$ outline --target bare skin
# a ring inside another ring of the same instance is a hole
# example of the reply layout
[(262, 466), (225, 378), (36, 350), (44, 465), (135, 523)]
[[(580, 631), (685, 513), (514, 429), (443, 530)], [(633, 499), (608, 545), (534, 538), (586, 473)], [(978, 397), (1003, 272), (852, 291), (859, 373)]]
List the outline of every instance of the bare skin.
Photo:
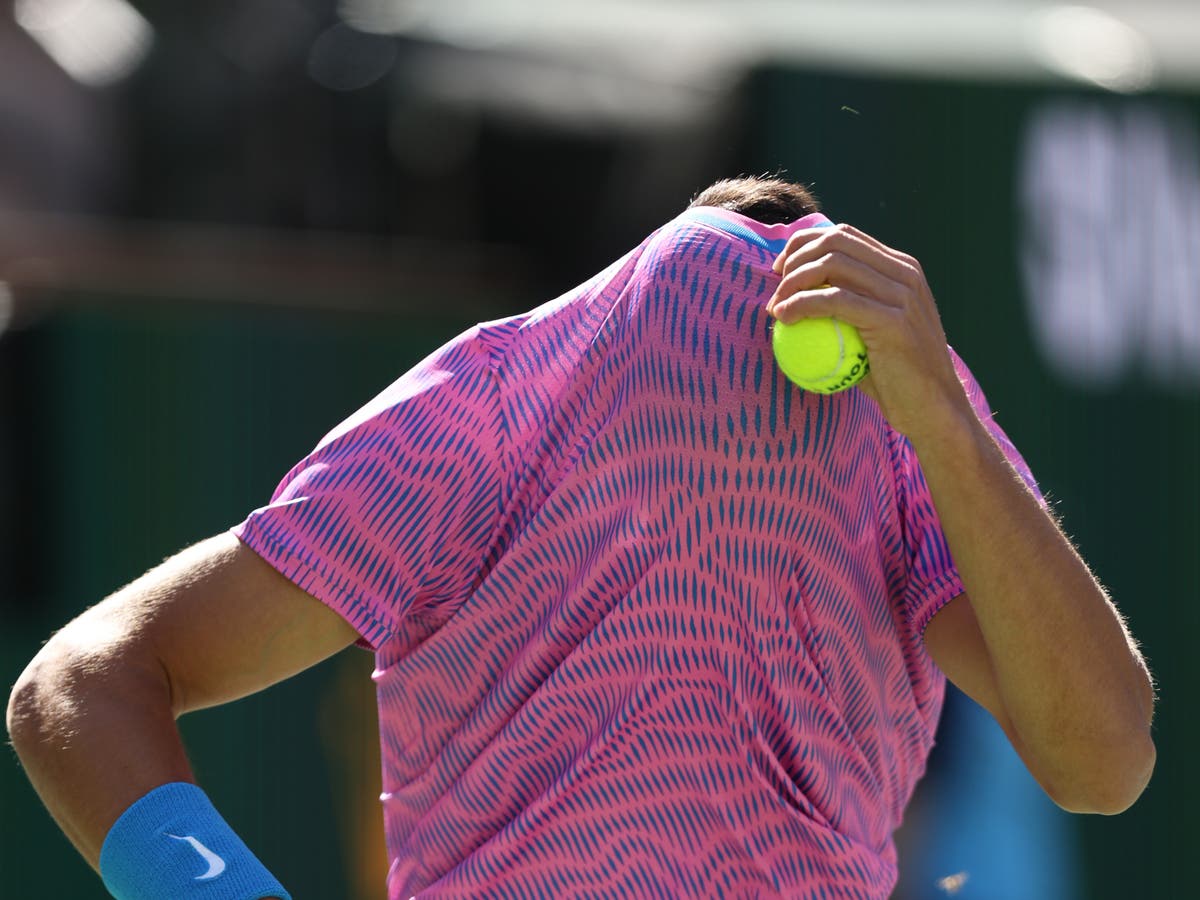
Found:
[(933, 296), (918, 262), (848, 225), (794, 233), (774, 266), (782, 279), (767, 308), (781, 322), (832, 315), (857, 327), (867, 345), (872, 372), (860, 385), (878, 404), (891, 425), (910, 439), (928, 482), (948, 542), (966, 590), (935, 616), (925, 633), (926, 648), (951, 681), (993, 714), (1038, 782), (1061, 807), (1076, 812), (1117, 813), (1132, 805), (1148, 783), (1156, 757), (1150, 731), (1154, 701), (1152, 678), (1118, 611), (1054, 520), (1021, 481), (974, 412), (953, 368)]

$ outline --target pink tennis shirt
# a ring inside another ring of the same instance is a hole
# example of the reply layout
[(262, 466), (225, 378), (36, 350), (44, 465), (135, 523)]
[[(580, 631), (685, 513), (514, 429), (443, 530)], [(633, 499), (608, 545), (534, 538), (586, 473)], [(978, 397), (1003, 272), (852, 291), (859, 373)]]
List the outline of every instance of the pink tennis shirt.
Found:
[[(821, 397), (787, 382), (773, 360), (766, 303), (777, 281), (771, 264), (791, 231), (827, 222), (820, 215), (770, 227), (721, 209), (686, 211), (591, 281), (529, 313), (477, 326), (435, 352), (327, 436), (234, 532), (281, 573), (346, 617), (376, 653), (389, 897), (885, 897), (897, 879), (893, 835), (931, 748), (945, 681), (923, 649), (921, 633), (936, 610), (962, 590), (914, 452), (861, 390)], [(977, 410), (1031, 486), (1025, 465), (992, 419), (976, 383), (955, 358)]]

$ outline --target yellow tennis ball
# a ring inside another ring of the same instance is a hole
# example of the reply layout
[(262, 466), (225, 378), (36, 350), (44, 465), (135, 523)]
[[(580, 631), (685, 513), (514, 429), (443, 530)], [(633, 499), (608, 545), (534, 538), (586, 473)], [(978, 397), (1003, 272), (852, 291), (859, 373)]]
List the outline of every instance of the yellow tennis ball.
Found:
[(772, 343), (775, 356), (780, 368), (789, 379), (805, 390), (830, 395), (854, 386), (870, 371), (866, 347), (857, 329), (851, 325), (831, 317), (800, 319), (790, 325), (777, 321), (773, 325)]

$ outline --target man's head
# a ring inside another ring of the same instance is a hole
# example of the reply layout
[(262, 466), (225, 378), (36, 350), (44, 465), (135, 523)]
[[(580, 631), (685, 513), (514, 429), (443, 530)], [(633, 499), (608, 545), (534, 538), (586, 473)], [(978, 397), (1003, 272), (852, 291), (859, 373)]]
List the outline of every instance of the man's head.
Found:
[(764, 224), (785, 224), (820, 210), (820, 205), (816, 198), (803, 186), (777, 178), (745, 176), (737, 178), (721, 180), (698, 193), (692, 200), (688, 207), (707, 206), (718, 207), (739, 213)]

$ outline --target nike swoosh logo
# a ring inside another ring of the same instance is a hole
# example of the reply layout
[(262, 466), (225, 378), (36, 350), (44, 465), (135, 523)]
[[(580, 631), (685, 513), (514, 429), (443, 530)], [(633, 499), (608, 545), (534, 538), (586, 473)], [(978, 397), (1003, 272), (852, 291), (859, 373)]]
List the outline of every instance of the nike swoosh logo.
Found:
[(209, 880), (217, 877), (223, 873), (226, 867), (225, 861), (218, 855), (209, 849), (193, 836), (178, 836), (170, 833), (166, 835), (174, 839), (187, 842), (204, 860), (208, 865), (208, 870), (199, 876), (195, 876), (194, 880)]

